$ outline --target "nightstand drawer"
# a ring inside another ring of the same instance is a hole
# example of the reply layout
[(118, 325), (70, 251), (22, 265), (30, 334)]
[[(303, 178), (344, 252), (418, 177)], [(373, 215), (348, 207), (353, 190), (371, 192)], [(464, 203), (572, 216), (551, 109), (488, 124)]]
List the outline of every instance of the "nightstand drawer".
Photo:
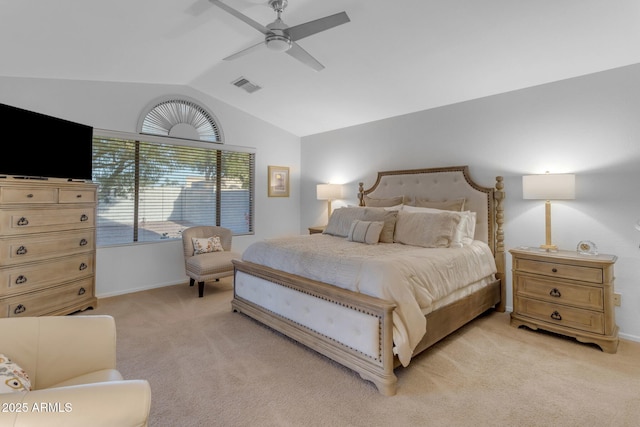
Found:
[(550, 304), (546, 302), (525, 298), (516, 297), (515, 298), (518, 309), (517, 314), (530, 317), (545, 322), (597, 334), (604, 334), (605, 330), (605, 325), (604, 314), (600, 312), (569, 307), (560, 305)]
[(514, 268), (520, 271), (530, 273), (579, 281), (595, 283), (603, 283), (603, 272), (601, 268), (590, 267), (550, 262), (539, 261), (519, 258), (514, 260)]
[(602, 287), (595, 287), (578, 285), (549, 280), (539, 277), (535, 277), (523, 275), (518, 275), (516, 279), (516, 291), (519, 296), (539, 299), (557, 304), (564, 304), (587, 309), (602, 311), (604, 310), (604, 293)]

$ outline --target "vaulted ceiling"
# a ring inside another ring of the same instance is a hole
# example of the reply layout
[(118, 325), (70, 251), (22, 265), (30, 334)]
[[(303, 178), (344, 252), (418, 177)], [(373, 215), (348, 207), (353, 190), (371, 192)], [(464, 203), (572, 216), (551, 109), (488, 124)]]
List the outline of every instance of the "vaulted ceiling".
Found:
[[(222, 59), (261, 41), (263, 34), (206, 0), (55, 0), (0, 0), (0, 76), (10, 76), (118, 82), (136, 82), (187, 85), (299, 136), (303, 136), (421, 110), (633, 64), (640, 63), (640, 1), (629, 0), (290, 0), (281, 18), (289, 27), (345, 10), (351, 22), (302, 39), (297, 43), (327, 68), (316, 72), (288, 55), (263, 49), (229, 62)], [(221, 0), (264, 26), (277, 17), (265, 0)], [(251, 95), (231, 83), (241, 76), (262, 88)]]

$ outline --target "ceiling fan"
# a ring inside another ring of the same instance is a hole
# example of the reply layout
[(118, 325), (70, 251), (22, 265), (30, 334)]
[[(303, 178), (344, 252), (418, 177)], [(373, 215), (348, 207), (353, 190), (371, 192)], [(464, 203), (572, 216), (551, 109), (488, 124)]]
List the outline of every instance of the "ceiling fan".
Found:
[(291, 27), (287, 26), (281, 19), (281, 15), (288, 4), (288, 0), (268, 0), (268, 4), (277, 14), (276, 21), (264, 26), (218, 0), (209, 0), (215, 5), (251, 26), (265, 35), (264, 41), (224, 58), (224, 60), (232, 60), (262, 48), (265, 46), (271, 50), (279, 52), (285, 52), (294, 58), (317, 71), (323, 70), (324, 66), (295, 42), (298, 40), (351, 21), (345, 12), (338, 13)]

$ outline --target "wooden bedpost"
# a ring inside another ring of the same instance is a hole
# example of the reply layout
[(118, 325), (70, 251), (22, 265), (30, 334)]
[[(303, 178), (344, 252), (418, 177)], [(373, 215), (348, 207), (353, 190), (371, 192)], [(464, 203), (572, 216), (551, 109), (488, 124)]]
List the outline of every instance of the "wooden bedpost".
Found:
[(359, 182), (358, 196), (359, 202), (359, 206), (365, 206), (364, 199), (364, 193), (363, 182)]
[(506, 265), (504, 242), (504, 231), (503, 227), (504, 223), (504, 210), (503, 201), (505, 197), (503, 178), (502, 176), (497, 176), (494, 194), (495, 206), (496, 227), (495, 240), (495, 260), (497, 269), (496, 278), (500, 279), (501, 283), (501, 298), (500, 302), (496, 308), (497, 311), (504, 312), (506, 307), (506, 289), (507, 285), (506, 280)]

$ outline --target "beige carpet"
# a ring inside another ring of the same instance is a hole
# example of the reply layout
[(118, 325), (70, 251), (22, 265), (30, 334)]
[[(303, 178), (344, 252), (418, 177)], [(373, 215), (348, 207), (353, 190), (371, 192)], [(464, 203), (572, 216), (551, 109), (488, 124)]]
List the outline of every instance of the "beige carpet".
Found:
[(150, 382), (152, 390), (151, 426), (543, 426), (640, 426), (640, 343), (621, 341), (617, 355), (606, 354), (591, 346), (548, 334), (510, 327), (508, 313), (492, 313), (476, 320), (413, 360), (408, 367), (398, 369), (398, 394), (392, 397), (381, 396), (372, 384), (349, 370), (230, 309), (232, 286), (229, 278), (217, 284), (207, 284), (204, 298), (197, 298), (197, 289), (187, 285), (173, 286), (99, 300), (99, 308), (84, 314), (109, 314), (115, 317), (118, 330), (118, 367), (127, 378), (144, 378)]

